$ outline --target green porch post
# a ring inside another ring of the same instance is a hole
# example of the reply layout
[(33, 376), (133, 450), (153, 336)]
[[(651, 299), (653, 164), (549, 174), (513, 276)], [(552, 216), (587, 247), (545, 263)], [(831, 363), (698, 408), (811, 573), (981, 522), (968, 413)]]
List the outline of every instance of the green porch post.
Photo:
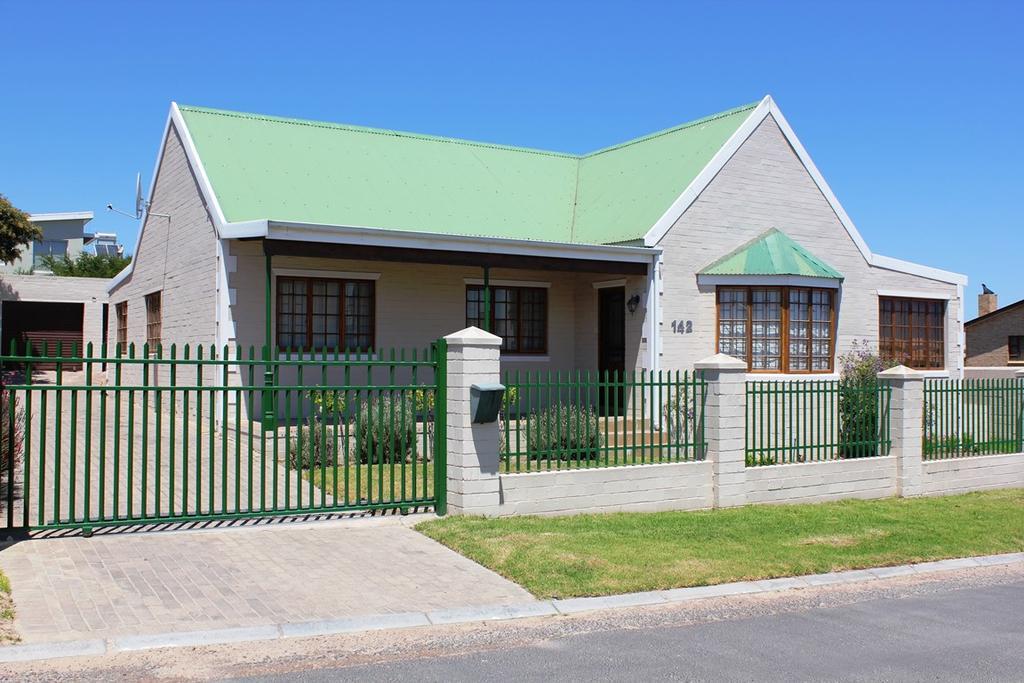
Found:
[(264, 430), (276, 429), (276, 418), (274, 406), (274, 394), (272, 390), (274, 383), (274, 370), (271, 362), (273, 357), (272, 308), (272, 255), (265, 252), (265, 341), (263, 350), (264, 372), (264, 389), (262, 393), (262, 420)]
[(491, 333), (491, 294), (489, 280), (489, 273), (490, 267), (486, 264), (483, 268), (483, 294), (484, 314), (483, 318), (484, 322), (483, 330)]

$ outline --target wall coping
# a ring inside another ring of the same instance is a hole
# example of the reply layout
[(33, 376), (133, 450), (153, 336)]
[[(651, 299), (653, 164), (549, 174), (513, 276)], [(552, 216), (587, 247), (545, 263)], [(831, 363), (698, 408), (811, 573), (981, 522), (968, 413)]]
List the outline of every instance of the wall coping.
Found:
[(449, 346), (470, 346), (493, 347), (500, 347), (502, 340), (499, 336), (492, 334), (474, 326), (472, 326), (445, 336), (444, 339), (448, 342)]
[(878, 373), (877, 377), (884, 380), (889, 379), (898, 379), (920, 381), (924, 379), (924, 373), (913, 369), (903, 365), (898, 365)]
[(734, 357), (719, 353), (714, 355), (700, 360), (694, 363), (695, 370), (715, 370), (738, 371), (747, 372), (747, 363)]
[(690, 460), (674, 462), (611, 466), (612, 467), (596, 467), (555, 470), (543, 470), (524, 472), (501, 472), (500, 477), (534, 477), (540, 475), (556, 475), (581, 474), (595, 472), (614, 472), (624, 470), (653, 469), (691, 465), (709, 465), (711, 460)]

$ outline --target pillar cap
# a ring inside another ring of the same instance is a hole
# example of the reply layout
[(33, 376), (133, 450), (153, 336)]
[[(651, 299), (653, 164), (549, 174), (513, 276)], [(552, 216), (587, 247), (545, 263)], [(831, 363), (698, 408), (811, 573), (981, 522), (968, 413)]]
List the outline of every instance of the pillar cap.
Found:
[(734, 357), (719, 353), (714, 355), (700, 360), (694, 363), (694, 368), (698, 370), (710, 370), (747, 371), (747, 363)]
[(924, 374), (918, 371), (903, 365), (898, 365), (878, 373), (877, 377), (880, 379), (898, 379), (923, 380)]
[(502, 342), (500, 337), (473, 326), (464, 329), (445, 336), (444, 339), (451, 345), (471, 346), (494, 347), (500, 347)]

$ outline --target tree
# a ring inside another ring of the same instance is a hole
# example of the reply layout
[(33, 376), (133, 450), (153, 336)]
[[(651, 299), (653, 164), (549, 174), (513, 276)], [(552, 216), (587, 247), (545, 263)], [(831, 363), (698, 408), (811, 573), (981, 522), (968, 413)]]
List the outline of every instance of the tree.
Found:
[(42, 238), (42, 231), (30, 221), (29, 215), (13, 206), (5, 196), (0, 193), (0, 261), (10, 264), (19, 258), (22, 248), (34, 240)]
[(105, 278), (112, 278), (131, 263), (131, 257), (112, 254), (94, 254), (83, 252), (73, 259), (67, 256), (55, 257), (51, 255), (44, 256), (41, 260), (42, 266), (54, 275), (63, 276)]

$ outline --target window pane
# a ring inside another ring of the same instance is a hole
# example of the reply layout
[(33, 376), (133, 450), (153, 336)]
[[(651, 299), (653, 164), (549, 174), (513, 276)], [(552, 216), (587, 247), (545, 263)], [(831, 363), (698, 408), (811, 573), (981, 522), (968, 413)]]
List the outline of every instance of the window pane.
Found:
[(722, 288), (719, 292), (719, 352), (728, 355), (747, 361), (747, 290)]
[(778, 370), (781, 366), (782, 338), (782, 291), (778, 288), (753, 288), (751, 292), (751, 368), (755, 370)]

